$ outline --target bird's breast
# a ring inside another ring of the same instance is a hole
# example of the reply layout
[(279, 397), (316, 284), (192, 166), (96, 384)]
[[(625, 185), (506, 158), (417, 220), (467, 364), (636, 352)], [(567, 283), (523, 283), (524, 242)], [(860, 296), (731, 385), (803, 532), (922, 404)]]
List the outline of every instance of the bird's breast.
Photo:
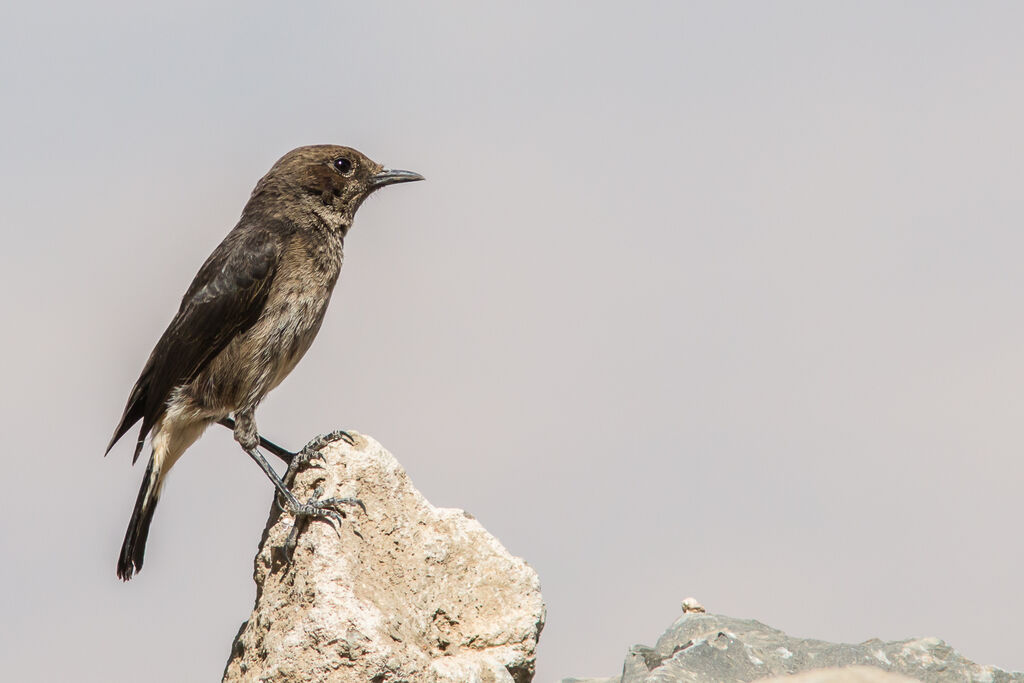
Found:
[(269, 373), (267, 391), (278, 385), (293, 369), (309, 348), (319, 331), (340, 271), (341, 263), (341, 251), (326, 250), (312, 251), (304, 247), (300, 253), (286, 254), (276, 277), (273, 289), (257, 327), (258, 344), (273, 370)]

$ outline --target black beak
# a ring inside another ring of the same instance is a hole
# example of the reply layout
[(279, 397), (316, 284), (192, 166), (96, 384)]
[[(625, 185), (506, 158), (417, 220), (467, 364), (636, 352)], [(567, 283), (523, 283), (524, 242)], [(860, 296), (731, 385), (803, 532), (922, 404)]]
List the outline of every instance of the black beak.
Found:
[(426, 179), (421, 175), (414, 172), (402, 170), (393, 170), (385, 169), (369, 178), (370, 188), (375, 189), (389, 185), (400, 183), (419, 181)]

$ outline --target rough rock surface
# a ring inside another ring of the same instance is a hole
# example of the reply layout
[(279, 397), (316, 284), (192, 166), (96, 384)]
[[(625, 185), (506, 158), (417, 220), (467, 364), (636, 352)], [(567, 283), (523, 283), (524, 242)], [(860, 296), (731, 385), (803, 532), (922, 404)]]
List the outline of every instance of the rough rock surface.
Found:
[(806, 683), (888, 683), (907, 679), (932, 683), (961, 683), (967, 681), (982, 683), (1024, 682), (1024, 673), (1008, 673), (994, 667), (974, 664), (937, 638), (922, 638), (891, 642), (871, 640), (855, 645), (796, 638), (753, 620), (740, 619), (688, 610), (663, 634), (654, 647), (634, 646), (628, 651), (621, 676), (609, 678), (564, 679), (563, 683), (708, 683), (723, 681), (747, 682), (804, 672), (800, 678), (786, 679)]
[(367, 508), (349, 510), (343, 526), (319, 520), (309, 522), (299, 537), (292, 561), (287, 563), (281, 550), (293, 526), (293, 516), (273, 509), (254, 566), (257, 596), (253, 612), (235, 638), (224, 681), (358, 681), (362, 683), (434, 682), (524, 683), (533, 679), (536, 644), (546, 616), (537, 575), (525, 562), (513, 556), (470, 515), (460, 510), (433, 508), (417, 490), (397, 461), (372, 438), (355, 434), (356, 447), (339, 441), (324, 447), (321, 456), (297, 474), (293, 488), (299, 500), (307, 500), (320, 488), (319, 497), (358, 496)]
[(913, 679), (903, 675), (884, 671), (875, 667), (858, 665), (849, 667), (835, 668), (815, 669), (799, 674), (760, 679), (755, 683), (916, 683), (917, 679)]

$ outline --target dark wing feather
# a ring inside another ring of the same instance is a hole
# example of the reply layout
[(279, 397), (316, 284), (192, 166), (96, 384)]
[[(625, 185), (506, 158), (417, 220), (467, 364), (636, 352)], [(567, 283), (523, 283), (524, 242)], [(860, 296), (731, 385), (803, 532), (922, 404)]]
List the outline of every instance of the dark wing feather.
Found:
[(205, 262), (185, 294), (178, 312), (156, 345), (130, 395), (122, 417), (106, 452), (141, 418), (142, 425), (133, 460), (137, 459), (146, 435), (162, 414), (173, 390), (192, 381), (233, 338), (249, 329), (259, 318), (263, 310), (282, 250), (280, 232), (240, 225), (231, 232)]

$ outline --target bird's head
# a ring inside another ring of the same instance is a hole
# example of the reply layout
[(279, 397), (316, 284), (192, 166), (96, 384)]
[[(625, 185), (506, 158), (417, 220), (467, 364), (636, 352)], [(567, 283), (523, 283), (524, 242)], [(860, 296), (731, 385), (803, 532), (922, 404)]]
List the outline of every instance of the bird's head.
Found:
[(365, 199), (374, 191), (391, 184), (424, 180), (423, 176), (410, 171), (386, 169), (353, 148), (333, 145), (316, 145), (297, 148), (284, 155), (259, 182), (254, 190), (250, 204), (262, 211), (291, 211), (295, 209), (315, 215), (331, 228), (345, 233), (351, 225), (356, 211)]

